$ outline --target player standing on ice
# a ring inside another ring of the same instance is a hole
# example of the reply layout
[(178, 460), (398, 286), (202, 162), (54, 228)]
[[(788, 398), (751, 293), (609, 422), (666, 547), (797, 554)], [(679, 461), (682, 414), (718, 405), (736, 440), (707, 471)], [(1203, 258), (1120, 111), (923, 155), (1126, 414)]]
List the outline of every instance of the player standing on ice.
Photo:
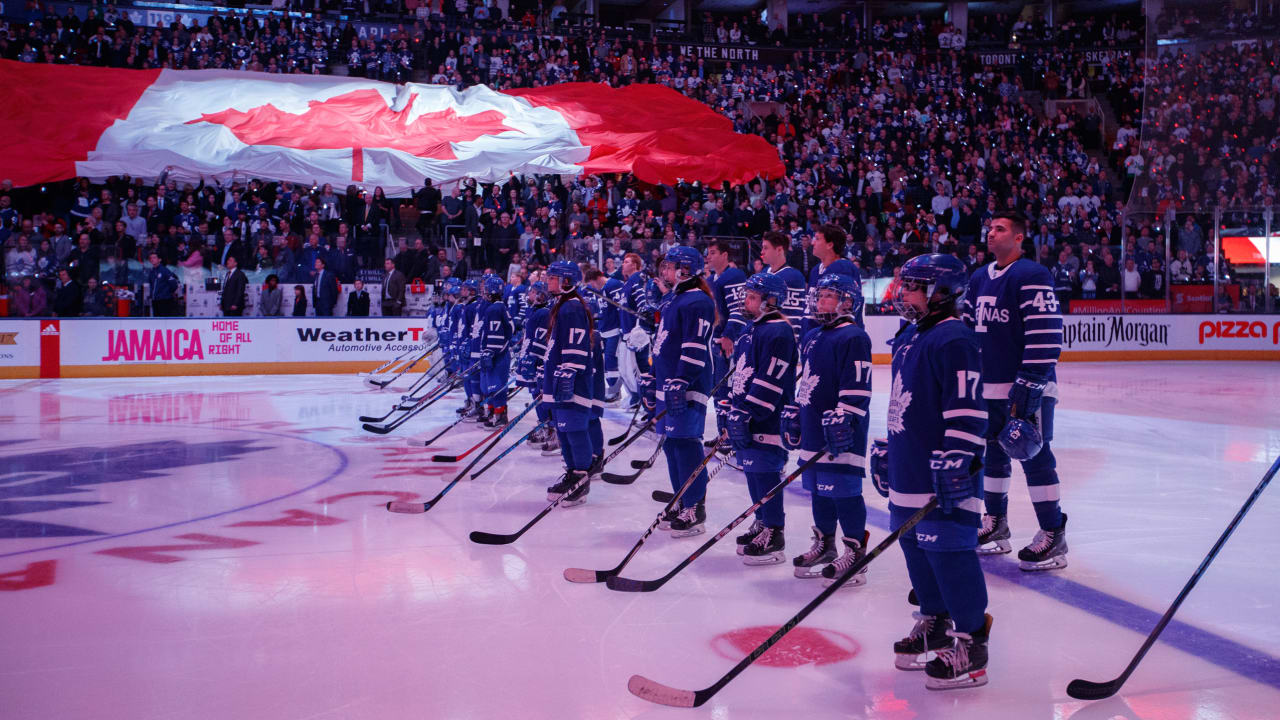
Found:
[[(477, 296), (479, 292), (479, 284), (477, 280), (469, 279), (463, 282), (460, 320), (456, 337), (456, 344), (461, 370), (465, 371), (472, 368), (478, 359), (478, 354), (473, 358), (474, 339), (478, 338), (477, 313), (481, 310)], [(479, 374), (473, 371), (463, 378), (463, 388), (466, 399), (463, 406), (458, 411), (466, 422), (474, 422), (481, 411), (479, 405)]]
[[(718, 315), (718, 321), (712, 332), (713, 383), (718, 383), (727, 374), (730, 359), (734, 356), (734, 344), (748, 325), (741, 315), (743, 288), (747, 278), (742, 270), (730, 265), (729, 244), (723, 240), (715, 240), (707, 248), (708, 283), (714, 292)], [(720, 401), (729, 398), (728, 385), (721, 385), (716, 395), (717, 409)], [(717, 430), (723, 432), (725, 428), (723, 413), (716, 412)], [(721, 448), (726, 454), (730, 448)]]
[(474, 370), (465, 380), (464, 387), (471, 406), (470, 412), (464, 414), (464, 421), (479, 423), (487, 419), (481, 371), (483, 369), (481, 336), (487, 308), (491, 301), (486, 296), (478, 280), (468, 280), (463, 285), (471, 289), (472, 299), (467, 306), (466, 321), (467, 325), (466, 354), (468, 367), (475, 366)]
[[(845, 257), (847, 238), (845, 232), (839, 227), (830, 223), (822, 225), (815, 231), (812, 246), (813, 255), (819, 260), (819, 264), (811, 269), (809, 283), (809, 289), (816, 288), (820, 278), (831, 273), (844, 275), (857, 285), (861, 293), (860, 275), (853, 263)], [(863, 326), (861, 310), (852, 318), (859, 327)], [(808, 309), (812, 314), (812, 305)], [(806, 322), (806, 330), (810, 327)], [(810, 293), (809, 300), (814, 296)]]
[[(543, 365), (546, 349), (549, 314), (548, 302), (549, 296), (545, 282), (538, 281), (531, 284), (526, 294), (527, 311), (521, 355), (518, 365), (518, 385), (527, 388), (534, 400), (541, 396)], [(535, 411), (539, 423), (543, 425), (530, 436), (529, 443), (540, 447), (545, 455), (559, 455), (559, 447), (553, 428), (546, 424), (550, 417), (550, 403), (540, 403)]]
[(552, 263), (547, 270), (548, 291), (557, 298), (549, 316), (548, 345), (543, 372), (543, 397), (553, 401), (551, 415), (567, 470), (560, 481), (547, 488), (548, 500), (553, 501), (568, 494), (560, 506), (569, 507), (584, 503), (589, 492), (588, 474), (593, 462), (593, 449), (589, 428), (594, 406), (594, 370), (591, 354), (592, 337), (594, 325), (589, 308), (576, 289), (583, 279), (579, 267), (572, 262), (561, 260)]
[[(797, 355), (796, 342), (790, 325), (779, 310), (788, 290), (783, 280), (770, 272), (753, 274), (745, 283), (741, 312), (751, 323), (734, 342), (728, 397), (726, 401), (725, 428), (746, 477), (751, 500), (755, 503), (780, 482), (789, 454), (782, 444), (779, 410), (791, 401), (795, 390)], [(745, 565), (765, 565), (783, 562), (785, 558), (783, 493), (778, 493), (758, 509), (751, 528), (736, 540)]]
[[(666, 437), (663, 447), (673, 491), (677, 493), (703, 459), (701, 442), (712, 383), (710, 350), (711, 332), (717, 318), (712, 292), (699, 275), (705, 265), (702, 255), (692, 247), (676, 246), (669, 249), (660, 267), (662, 284), (670, 289), (660, 310), (661, 319), (652, 345), (655, 413), (665, 412), (658, 425), (658, 433)], [(707, 473), (704, 466), (681, 499), (681, 508), (668, 520), (672, 537), (692, 536), (704, 532)]]
[(780, 277), (788, 287), (788, 294), (782, 305), (782, 312), (792, 326), (798, 341), (802, 329), (807, 298), (807, 284), (803, 275), (799, 270), (787, 264), (787, 251), (790, 246), (790, 239), (785, 234), (775, 231), (764, 232), (761, 247), (761, 259), (767, 271)]
[(435, 318), (438, 345), (450, 376), (454, 375), (457, 371), (452, 353), (454, 316), (461, 284), (455, 279), (451, 278), (443, 283), (440, 290), (440, 294), (444, 301), (438, 314)]
[(626, 253), (622, 263), (622, 273), (624, 280), (622, 291), (622, 304), (630, 312), (624, 312), (620, 315), (621, 335), (626, 348), (625, 365), (621, 370), (621, 377), (632, 381), (633, 387), (628, 388), (634, 392), (632, 407), (641, 402), (638, 378), (652, 377), (648, 348), (653, 327), (653, 309), (650, 303), (650, 281), (644, 270), (643, 261), (637, 253)]
[[(605, 403), (611, 403), (617, 400), (620, 392), (620, 376), (618, 358), (618, 347), (621, 336), (622, 320), (620, 316), (621, 312), (616, 306), (601, 299), (596, 301), (598, 309), (598, 326), (603, 345), (604, 363), (604, 379), (606, 384)], [(617, 303), (623, 303), (623, 283), (617, 279), (606, 275), (599, 270), (593, 269), (587, 273), (586, 280), (596, 294)]]
[(489, 303), (484, 308), (481, 324), (480, 341), (481, 355), (480, 360), (481, 394), (487, 401), (487, 413), (484, 420), (484, 425), (491, 428), (504, 427), (508, 422), (505, 388), (510, 380), (510, 354), (508, 347), (514, 331), (508, 313), (508, 306), (503, 300), (504, 283), (498, 275), (487, 275), (482, 280), (482, 288)]
[(987, 244), (996, 261), (975, 271), (969, 281), (965, 319), (976, 333), (982, 349), (983, 365), (982, 387), (991, 415), (986, 438), (985, 513), (979, 539), (979, 553), (987, 556), (1011, 552), (1011, 534), (1007, 520), (1008, 495), (1011, 484), (1011, 458), (1020, 460), (1040, 529), (1030, 544), (1019, 551), (1020, 568), (1025, 571), (1053, 570), (1067, 566), (1066, 515), (1060, 509), (1060, 484), (1051, 445), (1057, 390), (1055, 366), (1061, 351), (1063, 323), (1051, 273), (1042, 264), (1021, 257), (1027, 221), (1014, 211), (995, 214), (987, 235)]
[[(865, 465), (871, 391), (871, 344), (868, 335), (855, 323), (864, 302), (860, 286), (849, 275), (829, 273), (819, 278), (810, 299), (812, 327), (801, 341), (801, 368), (796, 390), (796, 406), (790, 406), (783, 411), (783, 440), (789, 449), (799, 449), (801, 463), (819, 454), (824, 457), (802, 474), (805, 489), (811, 493), (814, 543), (808, 551), (792, 559), (796, 578), (828, 577), (828, 585), (864, 557), (868, 536), (866, 529), (867, 510), (862, 493)], [(865, 570), (842, 585), (846, 588), (861, 586), (866, 583)], [(844, 552), (837, 557), (839, 550), (835, 535), (837, 524), (842, 528)]]
[[(964, 264), (954, 256), (935, 254), (915, 257), (903, 264), (893, 306), (909, 322), (893, 340), (892, 385), (888, 410), (887, 458), (873, 450), (873, 479), (879, 491), (888, 495), (893, 530), (936, 496), (939, 506), (899, 541), (920, 610), (912, 632), (894, 645), (898, 669), (927, 671), (926, 687), (934, 690), (986, 685), (987, 646), (992, 616), (985, 614), (987, 595), (982, 569), (975, 551), (981, 511), (981, 470), (987, 412), (980, 390), (981, 364), (978, 343), (971, 329), (957, 318), (967, 279)], [(938, 649), (937, 658), (921, 664), (919, 656)]]

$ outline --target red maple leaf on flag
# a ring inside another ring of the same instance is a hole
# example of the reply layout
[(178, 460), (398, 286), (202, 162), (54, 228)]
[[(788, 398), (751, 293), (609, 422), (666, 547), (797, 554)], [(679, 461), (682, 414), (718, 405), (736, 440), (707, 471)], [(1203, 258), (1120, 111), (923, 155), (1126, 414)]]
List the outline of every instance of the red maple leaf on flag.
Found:
[(362, 149), (393, 149), (430, 159), (449, 160), (457, 159), (451, 143), (471, 141), (486, 135), (518, 130), (504, 124), (506, 117), (501, 111), (491, 110), (459, 117), (452, 108), (423, 114), (411, 123), (406, 120), (417, 96), (412, 94), (404, 110), (398, 112), (391, 109), (377, 89), (362, 89), (339, 95), (324, 101), (311, 101), (306, 113), (296, 114), (283, 111), (269, 103), (244, 112), (232, 109), (203, 115), (187, 124), (206, 122), (225, 126), (247, 145), (268, 145), (304, 150), (353, 149), (352, 181), (358, 182), (363, 180)]

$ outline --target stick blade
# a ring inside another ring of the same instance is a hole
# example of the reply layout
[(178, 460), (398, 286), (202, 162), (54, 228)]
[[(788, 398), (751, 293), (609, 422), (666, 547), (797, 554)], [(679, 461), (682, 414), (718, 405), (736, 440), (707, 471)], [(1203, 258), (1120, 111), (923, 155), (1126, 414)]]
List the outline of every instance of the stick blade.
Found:
[(619, 576), (613, 576), (607, 578), (605, 582), (608, 589), (622, 592), (649, 592), (657, 588), (648, 582)]
[(633, 469), (640, 470), (647, 469), (653, 466), (653, 462), (645, 460), (633, 460), (629, 463)]
[(385, 435), (391, 432), (390, 428), (375, 425), (368, 423), (362, 424), (362, 429), (368, 432), (380, 435)]
[(1120, 686), (1114, 681), (1099, 683), (1076, 678), (1070, 682), (1066, 690), (1067, 694), (1075, 699), (1086, 700), (1098, 700), (1113, 696)]
[(691, 691), (675, 689), (652, 680), (640, 675), (633, 675), (628, 682), (628, 690), (636, 696), (654, 703), (675, 707), (692, 708), (701, 704), (697, 702), (696, 692)]
[(472, 531), (469, 535), (469, 539), (473, 542), (478, 544), (495, 545), (501, 545), (513, 543), (517, 537), (517, 535), (497, 534), (481, 531)]
[(603, 481), (610, 484), (621, 485), (628, 485), (634, 483), (638, 476), (638, 474), (621, 475), (610, 473), (603, 473), (602, 476)]
[(373, 423), (378, 422), (386, 418), (384, 417), (378, 417), (362, 415), (358, 417), (358, 421), (362, 423)]
[(392, 512), (406, 514), (417, 514), (426, 512), (429, 506), (425, 503), (417, 502), (391, 501), (386, 504), (387, 510)]
[(651, 496), (654, 501), (665, 503), (670, 503), (674, 498), (674, 494), (670, 492), (659, 490), (654, 490)]
[(459, 462), (459, 456), (451, 455), (433, 455), (431, 459), (433, 462), (450, 464)]
[(606, 572), (577, 568), (568, 568), (563, 571), (563, 576), (567, 581), (577, 583), (597, 583), (605, 581), (609, 576)]

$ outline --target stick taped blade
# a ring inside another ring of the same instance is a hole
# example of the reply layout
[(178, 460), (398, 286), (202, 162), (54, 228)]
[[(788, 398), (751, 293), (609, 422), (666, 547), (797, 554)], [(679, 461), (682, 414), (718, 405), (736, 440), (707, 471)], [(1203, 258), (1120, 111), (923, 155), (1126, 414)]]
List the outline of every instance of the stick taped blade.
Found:
[(621, 475), (609, 473), (603, 473), (602, 476), (603, 481), (610, 484), (621, 485), (627, 485), (631, 484), (637, 479), (637, 475)]
[(665, 503), (670, 503), (674, 498), (674, 494), (669, 492), (658, 490), (654, 490), (651, 497), (655, 501)]
[(1075, 679), (1070, 682), (1066, 690), (1068, 695), (1074, 698), (1084, 700), (1097, 700), (1112, 696), (1118, 689), (1114, 682), (1098, 683), (1080, 679)]
[(633, 675), (628, 682), (628, 690), (636, 696), (654, 703), (675, 707), (691, 708), (696, 706), (695, 692), (672, 688), (639, 675)]
[(563, 571), (563, 576), (567, 581), (577, 583), (599, 583), (602, 579), (598, 571), (579, 568), (568, 568)]
[(376, 434), (383, 435), (387, 434), (392, 431), (389, 428), (377, 426), (367, 423), (366, 423), (361, 426), (365, 431)]
[(499, 535), (482, 531), (474, 531), (469, 534), (469, 539), (473, 542), (480, 544), (497, 545), (508, 544), (514, 541), (514, 537), (507, 535)]
[(416, 514), (426, 512), (427, 508), (426, 504), (420, 502), (390, 501), (386, 506), (389, 511), (398, 513), (411, 514)]
[(623, 592), (642, 592), (646, 590), (644, 581), (618, 576), (613, 576), (606, 579), (606, 586), (611, 590)]
[(438, 463), (455, 463), (459, 460), (458, 456), (450, 455), (434, 455), (431, 460)]

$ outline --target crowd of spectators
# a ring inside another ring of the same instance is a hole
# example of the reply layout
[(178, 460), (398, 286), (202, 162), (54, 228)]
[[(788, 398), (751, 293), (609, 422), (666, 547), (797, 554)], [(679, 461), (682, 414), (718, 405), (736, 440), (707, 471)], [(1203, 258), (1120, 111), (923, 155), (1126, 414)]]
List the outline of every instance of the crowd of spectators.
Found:
[[(953, 252), (974, 267), (984, 262), (984, 224), (996, 210), (1020, 210), (1031, 222), (1026, 252), (1055, 272), (1063, 298), (1163, 297), (1166, 283), (1211, 281), (1215, 267), (1209, 217), (1190, 218), (1195, 231), (1166, 228), (1156, 213), (1140, 217), (1125, 214), (1130, 187), (1184, 208), (1272, 197), (1275, 95), (1273, 47), (1217, 49), (1194, 60), (1165, 59), (1152, 68), (1172, 91), (1200, 79), (1204, 90), (1142, 116), (1143, 62), (1125, 52), (1090, 67), (1073, 43), (1123, 42), (1137, 32), (1125, 19), (1108, 16), (1063, 24), (1055, 36), (1075, 39), (1014, 68), (987, 67), (960, 46), (936, 47), (949, 26), (907, 17), (876, 20), (865, 30), (847, 15), (795, 17), (790, 34), (819, 46), (848, 42), (840, 52), (809, 52), (782, 66), (716, 66), (678, 54), (678, 46), (593, 30), (587, 35), (559, 35), (526, 23), (430, 18), (371, 46), (376, 54), (405, 42), (409, 63), (344, 64), (343, 71), (395, 79), (422, 69), (434, 82), (518, 87), (577, 80), (664, 83), (728, 116), (738, 131), (760, 135), (776, 145), (787, 169), (783, 177), (734, 187), (646, 185), (626, 175), (582, 178), (516, 177), (501, 185), (425, 186), (410, 199), (389, 199), (377, 188), (304, 187), (261, 179), (246, 184), (185, 186), (124, 178), (24, 189), (0, 188), (0, 234), (10, 286), (39, 284), (52, 299), (64, 288), (62, 269), (82, 296), (90, 286), (137, 287), (156, 264), (177, 269), (188, 283), (223, 272), (229, 256), (245, 271), (271, 272), (284, 284), (314, 282), (321, 265), (343, 282), (384, 272), (384, 258), (410, 283), (491, 270), (513, 278), (558, 257), (615, 265), (626, 251), (655, 261), (672, 243), (703, 245), (708, 237), (738, 237), (746, 258), (764, 231), (780, 231), (793, 239), (792, 262), (808, 274), (813, 230), (829, 222), (848, 232), (850, 255), (867, 279), (892, 278), (895, 267), (923, 249)], [(108, 7), (102, 21), (69, 31), (63, 17), (43, 15), (28, 28), (12, 28), (0, 56), (40, 41), (32, 60), (115, 64), (145, 42), (149, 59), (167, 44), (162, 65), (272, 68), (325, 73), (334, 70), (343, 48), (365, 46), (349, 27), (326, 36), (313, 21), (224, 17), (197, 28), (132, 28)], [(1046, 89), (1040, 68), (1081, 72), (1115, 108), (1121, 127), (1108, 147), (1096, 105), (1061, 105), (1053, 117), (1027, 101), (1026, 89)], [(129, 52), (85, 56), (103, 45), (59, 40), (88, 31)], [(1161, 128), (1177, 123), (1166, 144), (1139, 142), (1138, 122)], [(1044, 36), (1036, 23), (996, 16), (989, 26)], [(326, 45), (324, 55), (293, 56), (293, 44), (313, 36)], [(755, 43), (766, 29), (744, 17), (738, 31)], [(240, 46), (268, 48), (268, 55), (234, 59)], [(1251, 72), (1228, 72), (1234, 62)], [(96, 307), (83, 299), (77, 312)]]

